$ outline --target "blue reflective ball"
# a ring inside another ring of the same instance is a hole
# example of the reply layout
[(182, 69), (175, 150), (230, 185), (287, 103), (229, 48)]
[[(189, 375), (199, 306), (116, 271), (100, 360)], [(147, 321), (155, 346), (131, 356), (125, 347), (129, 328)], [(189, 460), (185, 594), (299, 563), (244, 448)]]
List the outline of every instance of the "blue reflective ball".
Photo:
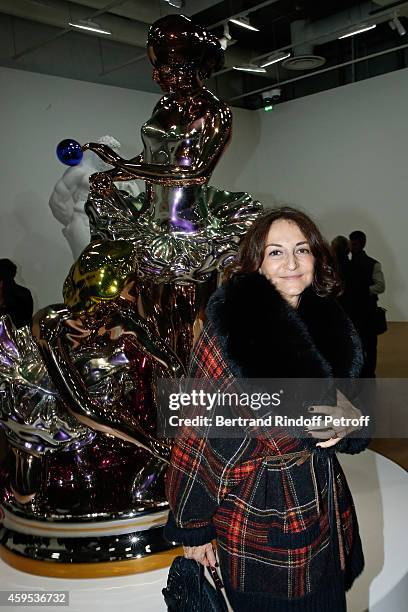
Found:
[(78, 165), (81, 161), (83, 157), (83, 152), (80, 144), (76, 141), (72, 139), (65, 139), (60, 142), (57, 146), (56, 151), (58, 159), (64, 164), (70, 166), (74, 166)]

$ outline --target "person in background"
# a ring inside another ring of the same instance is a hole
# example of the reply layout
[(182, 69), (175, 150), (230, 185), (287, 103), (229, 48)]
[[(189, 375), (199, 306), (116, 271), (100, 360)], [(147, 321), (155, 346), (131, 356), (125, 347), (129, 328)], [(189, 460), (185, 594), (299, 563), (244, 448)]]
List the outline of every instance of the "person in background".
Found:
[(9, 315), (14, 324), (17, 328), (22, 327), (31, 323), (33, 312), (33, 300), (30, 290), (16, 283), (14, 279), (17, 271), (17, 267), (9, 258), (0, 259), (0, 315)]
[(336, 298), (352, 321), (358, 332), (360, 323), (359, 310), (359, 306), (363, 298), (365, 289), (359, 281), (358, 275), (356, 275), (350, 259), (350, 244), (348, 238), (340, 234), (332, 240), (331, 245), (337, 266), (337, 272), (340, 278), (341, 284), (341, 292)]
[(357, 230), (350, 233), (349, 237), (352, 257), (351, 262), (351, 268), (355, 287), (358, 287), (358, 292), (353, 298), (355, 315), (353, 319), (361, 338), (365, 355), (365, 362), (362, 376), (369, 377), (375, 377), (375, 373), (377, 361), (377, 345), (376, 312), (378, 295), (385, 291), (385, 281), (380, 262), (367, 255), (364, 249), (366, 242), (366, 236), (363, 231)]

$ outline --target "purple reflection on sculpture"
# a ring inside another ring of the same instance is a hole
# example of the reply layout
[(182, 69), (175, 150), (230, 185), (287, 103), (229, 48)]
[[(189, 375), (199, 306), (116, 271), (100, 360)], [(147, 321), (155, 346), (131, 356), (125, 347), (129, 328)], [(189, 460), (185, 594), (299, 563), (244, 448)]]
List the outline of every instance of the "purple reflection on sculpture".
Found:
[(59, 430), (54, 436), (54, 439), (63, 441), (64, 440), (68, 440), (70, 436), (65, 432), (63, 430)]
[[(0, 415), (17, 458), (10, 510), (49, 525), (96, 519), (115, 521), (127, 513), (161, 513), (166, 504), (164, 493), (164, 473), (170, 450), (170, 441), (157, 438), (157, 378), (181, 376), (194, 340), (202, 329), (206, 304), (225, 265), (237, 251), (238, 244), (262, 208), (247, 193), (235, 193), (209, 187), (208, 181), (231, 137), (232, 114), (228, 106), (203, 86), (203, 81), (221, 66), (223, 52), (216, 37), (183, 16), (171, 15), (156, 22), (149, 31), (148, 54), (154, 70), (153, 77), (165, 92), (142, 128), (143, 152), (127, 161), (100, 142), (83, 146), (97, 153), (113, 169), (92, 175), (90, 196), (86, 206), (93, 242), (84, 251), (69, 273), (63, 305), (50, 306), (36, 315), (33, 328), (38, 347), (28, 332), (24, 340), (29, 352), (12, 357), (3, 340), (8, 394), (0, 395)], [(145, 180), (146, 192), (134, 200), (113, 184), (133, 179)], [(69, 537), (58, 539), (58, 546), (70, 547)], [(8, 415), (10, 411), (23, 417), (21, 424)], [(37, 433), (42, 443), (34, 443), (32, 434)], [(17, 341), (9, 347), (24, 350)], [(35, 554), (26, 546), (24, 555)], [(18, 481), (18, 474), (30, 476)], [(31, 368), (19, 367), (28, 362)]]

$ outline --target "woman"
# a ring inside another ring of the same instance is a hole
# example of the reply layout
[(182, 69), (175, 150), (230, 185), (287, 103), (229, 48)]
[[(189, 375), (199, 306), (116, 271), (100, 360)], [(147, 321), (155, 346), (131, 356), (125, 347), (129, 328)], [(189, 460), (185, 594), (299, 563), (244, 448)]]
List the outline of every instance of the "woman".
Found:
[[(211, 541), (215, 539), (227, 594), (234, 610), (263, 610), (291, 612), (344, 612), (346, 608), (345, 592), (364, 568), (364, 560), (352, 498), (334, 451), (359, 452), (367, 446), (368, 441), (356, 437), (352, 429), (336, 428), (323, 431), (310, 427), (305, 437), (276, 428), (264, 436), (253, 439), (200, 439), (190, 432), (176, 440), (167, 477), (166, 491), (172, 512), (166, 527), (166, 538), (185, 545), (185, 555), (207, 565), (216, 563)], [(338, 285), (329, 248), (312, 220), (299, 211), (286, 207), (269, 212), (254, 222), (242, 243), (228, 281), (211, 298), (207, 309), (208, 321), (194, 349), (190, 362), (189, 378), (217, 379), (217, 388), (234, 376), (244, 378), (351, 378), (358, 377), (362, 362), (361, 344), (352, 324), (334, 298)], [(351, 417), (362, 413), (341, 396), (337, 406), (309, 406), (311, 412)]]

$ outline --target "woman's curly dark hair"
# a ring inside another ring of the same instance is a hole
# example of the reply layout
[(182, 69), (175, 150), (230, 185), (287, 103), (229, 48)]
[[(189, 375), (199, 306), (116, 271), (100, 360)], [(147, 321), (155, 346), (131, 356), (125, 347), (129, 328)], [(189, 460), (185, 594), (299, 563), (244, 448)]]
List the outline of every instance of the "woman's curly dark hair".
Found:
[(264, 258), (264, 252), (267, 236), (271, 225), (276, 221), (282, 219), (295, 223), (303, 233), (309, 244), (315, 263), (314, 277), (312, 286), (318, 296), (338, 295), (342, 286), (336, 270), (335, 260), (329, 245), (312, 219), (300, 210), (287, 206), (269, 210), (256, 219), (240, 244), (237, 255), (232, 263), (225, 271), (224, 281), (237, 274), (258, 271)]

